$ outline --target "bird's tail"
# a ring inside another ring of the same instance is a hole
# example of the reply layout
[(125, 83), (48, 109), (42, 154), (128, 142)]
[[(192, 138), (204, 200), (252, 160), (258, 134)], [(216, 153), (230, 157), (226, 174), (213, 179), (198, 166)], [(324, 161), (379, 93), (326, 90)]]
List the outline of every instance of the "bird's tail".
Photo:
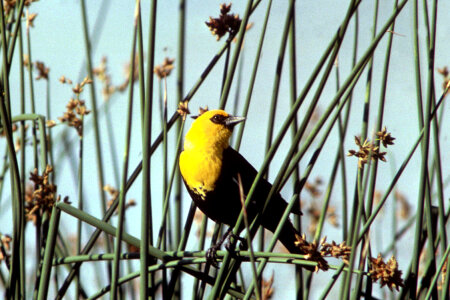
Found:
[(300, 233), (295, 229), (291, 223), (291, 222), (287, 221), (284, 226), (283, 229), (278, 237), (279, 240), (285, 247), (290, 253), (297, 254), (305, 254), (295, 243), (298, 239), (299, 236), (300, 238)]
[[(278, 239), (285, 247), (290, 253), (295, 254), (306, 254), (295, 242), (302, 238), (301, 237), (300, 233), (296, 230), (290, 221), (287, 221), (284, 226), (283, 229), (278, 237)], [(314, 271), (316, 267), (310, 266), (303, 266), (306, 270)]]

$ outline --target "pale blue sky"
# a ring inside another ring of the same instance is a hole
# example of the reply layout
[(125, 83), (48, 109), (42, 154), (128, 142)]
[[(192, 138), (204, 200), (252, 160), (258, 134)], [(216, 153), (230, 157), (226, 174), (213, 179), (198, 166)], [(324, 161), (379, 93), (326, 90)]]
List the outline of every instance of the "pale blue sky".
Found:
[[(79, 73), (85, 54), (79, 1), (40, 1), (31, 5), (30, 12), (38, 14), (31, 32), (33, 61), (42, 61), (49, 67), (53, 118), (62, 114), (72, 93), (69, 86), (60, 84), (57, 79), (63, 74), (75, 82), (87, 74)], [(390, 182), (393, 157), (399, 166), (418, 135), (412, 36), (412, 3), (408, 3), (401, 13), (396, 24), (390, 71), (384, 124), (397, 140), (387, 157), (390, 162), (379, 164), (379, 185), (381, 190)], [(258, 169), (264, 157), (265, 136), (276, 63), (285, 16), (287, 1), (274, 1), (260, 66), (241, 148), (241, 153)], [(332, 36), (343, 19), (348, 5), (347, 1), (299, 1), (296, 7), (298, 66), (298, 92), (302, 89)], [(134, 10), (134, 1), (121, 1), (115, 0), (106, 5), (110, 9), (100, 12), (100, 1), (86, 1), (91, 33), (97, 16), (105, 19), (104, 30), (94, 43), (93, 64), (97, 67), (103, 55), (108, 57), (108, 69), (114, 84), (123, 82), (123, 67), (130, 57)], [(204, 23), (210, 16), (218, 16), (220, 1), (198, 1), (187, 1), (185, 93), (191, 88), (210, 60), (223, 44), (224, 40), (217, 42)], [(155, 62), (160, 64), (165, 56), (177, 58), (178, 14), (178, 1), (159, 1), (158, 10)], [(85, 136), (85, 196), (89, 213), (100, 216), (97, 186), (97, 175), (92, 131)], [(240, 104), (244, 101), (267, 3), (263, 0), (250, 21), (255, 23), (245, 39), (245, 59)], [(195, 113), (199, 106), (218, 107), (223, 65), (222, 59), (190, 102), (190, 109)], [(439, 5), (436, 66), (449, 65), (450, 29), (447, 13), (450, 9), (449, 1), (441, 1)], [(115, 141), (119, 162), (123, 155), (127, 97), (125, 93), (115, 95), (111, 101), (111, 116), (114, 121)], [(360, 133), (366, 78), (365, 73), (355, 90), (351, 119), (344, 149), (356, 148), (352, 137)], [(359, 58), (369, 45), (372, 34), (373, 1), (363, 1), (359, 10)], [(320, 176), (328, 182), (329, 168), (334, 159), (338, 132), (334, 132), (326, 145), (311, 177)], [(412, 206), (417, 201), (419, 162), (416, 158), (407, 169), (408, 174), (399, 181), (399, 189), (407, 195)], [(63, 170), (58, 170), (58, 193), (69, 196), (76, 205), (76, 190), (69, 164), (65, 162)], [(352, 21), (339, 55), (342, 83), (351, 69), (353, 26)], [(277, 114), (276, 129), (281, 126), (283, 118), (289, 111), (289, 96), (288, 65), (285, 64), (279, 99), (280, 108)], [(129, 221), (128, 231), (138, 237), (140, 233), (140, 184), (130, 190), (129, 197), (137, 200), (138, 205), (127, 212)], [(387, 38), (387, 34), (375, 55), (372, 100), (377, 103)], [(141, 159), (140, 122), (137, 117), (134, 123), (130, 165), (130, 174)], [(100, 117), (105, 170), (105, 183), (114, 185), (104, 118)], [(277, 300), (290, 290), (289, 284), (281, 279), (292, 271), (289, 267), (276, 265)], [(159, 150), (154, 156), (153, 197), (160, 202), (160, 170), (158, 164), (162, 155)], [(38, 113), (45, 114), (45, 83), (40, 81), (35, 83), (35, 93)], [(174, 111), (176, 104), (175, 73), (168, 79), (169, 116)], [(379, 29), (391, 15), (394, 1), (380, 1)], [(331, 76), (319, 105), (323, 110), (335, 94), (334, 75)], [(286, 141), (274, 160), (270, 179), (274, 178), (276, 169), (289, 145)], [(149, 1), (142, 4), (145, 44), (146, 49)], [(245, 1), (234, 1), (232, 11), (242, 16), (246, 5)], [(328, 226), (326, 234), (337, 241), (342, 239), (339, 231)], [(441, 149), (449, 149), (448, 131), (442, 130)], [(333, 193), (332, 204), (337, 207), (340, 216), (340, 190)], [(373, 133), (376, 103), (371, 108), (369, 132)], [(448, 175), (449, 154), (443, 152), (444, 177)], [(73, 225), (73, 219), (63, 214), (62, 220), (67, 228)], [(423, 76), (426, 76), (426, 53), (422, 43)], [(353, 190), (353, 171), (349, 171), (349, 196)], [(357, 164), (355, 157), (346, 160), (349, 170)], [(407, 267), (408, 257), (399, 257), (402, 270)], [(159, 132), (160, 122), (156, 119), (153, 134), (154, 138)], [(51, 129), (55, 138), (62, 130), (62, 126)], [(99, 83), (97, 83), (97, 102), (102, 103)], [(17, 103), (18, 89), (12, 89), (13, 102)], [(288, 200), (292, 192), (287, 187), (282, 193)], [(87, 100), (87, 106), (92, 107), (87, 91), (81, 96)], [(138, 116), (139, 102), (136, 96), (134, 111)], [(154, 225), (159, 227), (160, 217), (155, 213)], [(436, 74), (436, 84), (440, 92), (441, 78)], [(234, 88), (231, 92), (228, 109), (233, 104)], [(385, 241), (375, 251), (382, 251), (389, 242)], [(305, 166), (311, 155), (307, 155), (301, 164)], [(19, 106), (13, 104), (13, 113), (18, 113)], [(331, 274), (322, 274), (318, 278), (330, 278)], [(12, 67), (13, 76), (17, 76), (17, 67)], [(186, 195), (184, 203), (188, 207), (190, 200)], [(427, 37), (422, 29), (421, 36), (422, 41)], [(18, 82), (11, 81), (11, 86), (18, 86)], [(405, 241), (405, 251), (411, 251)], [(56, 144), (55, 154), (61, 151)], [(2, 227), (7, 228), (11, 225), (2, 223)], [(191, 249), (195, 249), (195, 243), (190, 243)], [(442, 125), (448, 127), (448, 120)], [(174, 146), (173, 135), (170, 142)]]

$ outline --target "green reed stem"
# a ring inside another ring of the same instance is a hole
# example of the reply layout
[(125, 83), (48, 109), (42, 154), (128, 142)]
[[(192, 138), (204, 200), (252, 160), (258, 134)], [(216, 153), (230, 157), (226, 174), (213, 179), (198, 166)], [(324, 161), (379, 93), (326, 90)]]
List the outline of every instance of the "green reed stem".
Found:
[[(394, 34), (395, 28), (395, 20), (391, 26), (389, 30), (390, 34), (388, 39), (386, 52), (384, 61), (384, 65), (382, 83), (381, 87), (379, 104), (377, 116), (377, 121), (375, 129), (377, 132), (382, 130), (383, 122), (384, 111), (386, 96), (387, 85), (388, 81), (388, 74), (393, 41)], [(367, 196), (365, 216), (371, 215), (370, 214), (373, 206), (373, 202), (375, 191), (378, 167), (378, 160), (375, 160), (372, 164), (370, 170), (370, 175), (369, 190)], [(354, 300), (361, 295), (362, 277), (358, 275), (357, 279), (357, 283), (352, 296)], [(365, 257), (360, 256), (360, 271), (364, 267)], [(393, 11), (397, 10), (398, 1), (395, 1)], [(380, 145), (380, 141), (374, 141), (375, 145), (379, 147)], [(364, 186), (364, 191), (366, 191), (367, 185)], [(366, 251), (366, 256), (371, 251)], [(367, 237), (368, 242), (370, 237)], [(378, 9), (378, 2), (377, 7)]]
[[(430, 136), (430, 120), (431, 116), (434, 79), (434, 60), (436, 29), (436, 19), (437, 5), (434, 1), (434, 8), (432, 27), (430, 38), (430, 45), (428, 49), (429, 58), (428, 63), (428, 83), (427, 97), (425, 109), (425, 113), (424, 136), (422, 140), (422, 155), (420, 177), (419, 195), (418, 197), (416, 227), (413, 251), (411, 268), (409, 281), (407, 282), (409, 291), (409, 297), (415, 297), (416, 293), (418, 276), (419, 262), (419, 246), (423, 223), (423, 211), (426, 198), (426, 193), (428, 177), (428, 155), (430, 143), (429, 144)], [(430, 242), (430, 247), (434, 247), (433, 246)]]
[[(20, 287), (21, 285), (21, 294), (26, 300), (26, 268), (27, 264), (26, 253), (25, 225), (25, 218), (23, 218), (21, 226), (25, 229), (22, 231), (20, 243), (21, 248), (20, 253), (21, 253), (20, 258), (21, 271), (20, 272), (21, 276), (20, 281), (21, 279)], [(20, 122), (20, 144), (22, 148), (20, 152), (20, 158), (21, 162), (20, 169), (21, 178), (22, 198), (26, 187), (26, 175), (25, 177), (26, 169), (25, 170), (26, 162), (26, 151), (24, 151), (26, 139), (25, 121)], [(25, 114), (25, 82), (24, 65), (23, 60), (19, 60), (20, 94), (20, 114)], [(17, 33), (19, 38), (19, 57), (23, 57), (23, 35), (22, 26), (17, 26), (17, 23), (16, 26), (19, 30)], [(21, 3), (23, 9), (24, 0)], [(4, 166), (6, 168), (6, 162)], [(16, 22), (19, 24), (21, 22)]]
[[(196, 205), (192, 202), (186, 219), (183, 233), (181, 237), (180, 243), (178, 245), (178, 250), (180, 251), (185, 249), (192, 225), (196, 209)], [(172, 272), (172, 276), (169, 283), (168, 288), (169, 294), (168, 292), (168, 297), (171, 298), (172, 297), (170, 293), (171, 291), (175, 292), (175, 287), (179, 279), (181, 269), (176, 269)]]
[[(81, 123), (80, 132), (78, 132), (79, 136), (79, 140), (78, 173), (78, 183), (77, 181), (78, 189), (78, 209), (83, 211), (83, 152), (83, 135), (84, 117), (82, 114), (81, 119)], [(81, 220), (77, 220), (77, 240), (76, 253), (79, 254), (81, 250), (82, 232), (82, 225)], [(76, 284), (76, 288), (75, 295), (77, 299), (79, 299), (80, 283), (80, 269), (77, 273)]]
[[(361, 175), (361, 170), (358, 169), (357, 174), (357, 181), (355, 187), (354, 203), (351, 215), (349, 228), (345, 229), (349, 231), (348, 241), (353, 245), (355, 232), (358, 232), (358, 228), (354, 228), (359, 225), (359, 223), (355, 225), (358, 216), (360, 218), (361, 209), (363, 209), (364, 203), (361, 194), (362, 193), (361, 186), (362, 186), (361, 181), (363, 177)], [(364, 100), (364, 104), (362, 120), (362, 125), (360, 138), (364, 141), (367, 137), (367, 132), (371, 95), (372, 79), (373, 55), (369, 61), (366, 89), (366, 95)], [(345, 294), (348, 298), (348, 293), (351, 273), (345, 273), (345, 278), (342, 282), (341, 295), (342, 298)], [(376, 30), (378, 11), (378, 4), (377, 2), (374, 14), (374, 26), (372, 32), (372, 42), (376, 37)], [(350, 269), (353, 268), (354, 257), (356, 256), (356, 249), (351, 255), (350, 259), (351, 259)], [(357, 285), (360, 289), (360, 282), (357, 281)]]
[(413, 0), (413, 19), (414, 17), (413, 26), (413, 34), (414, 38), (413, 42), (414, 46), (414, 57), (415, 75), (416, 85), (415, 83), (416, 91), (416, 99), (419, 125), (419, 129), (423, 127), (424, 122), (423, 118), (424, 118), (422, 94), (422, 82), (421, 78), (420, 55), (419, 41), (418, 6), (418, 0)]
[[(206, 235), (207, 233), (207, 229), (208, 217), (205, 215), (203, 215), (202, 220), (200, 227), (200, 232), (198, 240), (199, 240), (198, 245), (198, 249), (201, 250), (204, 248)], [(203, 297), (204, 288), (200, 292), (199, 290), (199, 286), (200, 282), (198, 278), (195, 278), (193, 284), (192, 300), (200, 299), (204, 298)], [(209, 264), (207, 263), (204, 268), (205, 275), (209, 274)], [(201, 270), (201, 266), (199, 264), (198, 268), (199, 272)]]
[[(36, 113), (35, 104), (34, 86), (33, 71), (33, 65), (31, 47), (31, 41), (30, 32), (29, 28), (27, 28), (26, 33), (27, 48), (28, 56), (28, 78), (29, 82), (30, 104), (30, 109), (32, 114)], [(32, 130), (33, 148), (34, 150), (33, 155), (34, 167), (38, 169), (39, 170), (38, 160), (37, 149), (36, 129), (33, 125)]]
[[(252, 284), (257, 287), (255, 289), (256, 299), (260, 300), (261, 298), (260, 273), (259, 275), (256, 270), (254, 252), (250, 232), (250, 228), (247, 213), (245, 207), (245, 196), (240, 175), (238, 173), (238, 181), (240, 198), (242, 205), (242, 210), (244, 217), (244, 224), (247, 231), (247, 243), (250, 249), (250, 259), (252, 275), (253, 276), (252, 280)], [(285, 222), (281, 221), (279, 228), (283, 228)], [(274, 245), (276, 241), (276, 237), (274, 237), (275, 242), (273, 243)], [(281, 232), (281, 229), (280, 229), (278, 233)], [(289, 213), (286, 214), (289, 215)]]
[(148, 54), (146, 86), (146, 90), (144, 107), (143, 136), (143, 152), (142, 169), (143, 173), (142, 180), (142, 195), (141, 218), (141, 232), (140, 251), (141, 255), (140, 266), (140, 299), (147, 299), (150, 295), (148, 290), (154, 286), (153, 276), (150, 279), (147, 270), (151, 262), (149, 255), (149, 245), (153, 245), (153, 240), (152, 211), (150, 185), (151, 183), (150, 175), (151, 171), (151, 150), (150, 152), (151, 142), (152, 114), (153, 91), (154, 93), (153, 75), (155, 48), (156, 22), (156, 14), (157, 0), (151, 1), (150, 11), (149, 34), (147, 56)]
[[(438, 220), (440, 229), (438, 234), (441, 244), (441, 250), (443, 254), (446, 250), (447, 246), (446, 223), (444, 199), (444, 193), (441, 156), (441, 149), (439, 137), (440, 137), (440, 129), (439, 124), (442, 124), (442, 118), (444, 110), (442, 108), (440, 117), (433, 118), (432, 122), (433, 130), (434, 152), (434, 156), (432, 162), (431, 174), (433, 179), (435, 173), (436, 181), (438, 209)], [(441, 289), (442, 299), (446, 299), (447, 297), (449, 281), (446, 277)], [(432, 88), (432, 106), (435, 107), (436, 103), (435, 98), (436, 98), (434, 86)], [(433, 22), (434, 26), (432, 30), (436, 35), (436, 11), (434, 11), (433, 18)], [(429, 184), (428, 197), (432, 200), (430, 195), (432, 190), (433, 180), (431, 179)], [(435, 251), (431, 255), (435, 261)], [(435, 295), (434, 293), (435, 298), (438, 290), (434, 289)], [(437, 10), (437, 3), (435, 3), (435, 10)], [(439, 245), (435, 245), (436, 249)], [(429, 248), (431, 253), (431, 245)], [(431, 285), (430, 289), (434, 287)]]
[(133, 114), (133, 106), (134, 86), (132, 78), (133, 78), (136, 55), (135, 54), (136, 43), (138, 28), (136, 27), (140, 26), (140, 9), (138, 4), (137, 12), (134, 32), (131, 47), (130, 67), (129, 76), (130, 79), (128, 85), (128, 102), (125, 139), (125, 147), (123, 155), (122, 175), (119, 198), (118, 213), (118, 222), (116, 234), (115, 246), (112, 277), (111, 280), (111, 299), (117, 299), (118, 281), (120, 274), (120, 263), (119, 259), (121, 252), (122, 236), (124, 228), (126, 192), (126, 184), (128, 176), (129, 155), (130, 151), (131, 133)]
[[(164, 81), (163, 106), (162, 118), (163, 122), (162, 126), (163, 138), (162, 150), (163, 154), (162, 168), (163, 178), (162, 200), (168, 204), (166, 206), (169, 210), (169, 201), (164, 201), (168, 192), (168, 141), (167, 118), (167, 80), (165, 77)], [(163, 235), (162, 244), (162, 248), (157, 246), (163, 250), (167, 250), (167, 246), (170, 245), (170, 230), (171, 224), (170, 219), (170, 214), (166, 214), (167, 222), (164, 223)], [(163, 287), (166, 287), (165, 280), (163, 280)], [(166, 272), (163, 269), (164, 278), (165, 279)], [(173, 165), (176, 166), (176, 161)], [(163, 292), (163, 297), (165, 295)], [(163, 213), (164, 216), (164, 210)]]
[[(268, 252), (272, 251), (275, 246), (275, 244), (277, 241), (279, 235), (283, 229), (284, 225), (287, 220), (292, 209), (295, 204), (297, 203), (299, 195), (295, 194), (292, 198), (285, 210), (281, 219), (280, 218), (279, 224), (276, 229), (267, 249)], [(256, 278), (260, 277), (267, 263), (267, 260), (263, 260), (259, 266), (258, 267), (257, 273), (257, 277), (253, 279), (248, 288), (244, 299), (250, 299), (251, 296), (257, 284)], [(249, 237), (250, 235), (251, 234), (246, 235)]]
[(430, 285), (428, 289), (428, 291), (424, 299), (427, 300), (431, 298), (432, 296), (432, 292), (433, 292), (440, 274), (444, 267), (444, 266), (447, 262), (448, 255), (450, 254), (450, 244), (446, 249), (444, 253), (438, 268), (435, 274), (434, 275)]
[[(76, 218), (80, 219), (89, 224), (106, 233), (110, 235), (115, 235), (117, 229), (111, 225), (104, 222), (84, 212), (79, 210), (72, 206), (66, 203), (60, 202), (55, 206), (61, 210), (71, 215)], [(149, 245), (149, 255), (155, 258), (163, 261), (163, 267), (170, 263), (168, 262), (175, 259), (172, 253), (164, 252), (160, 250)], [(139, 248), (140, 240), (124, 232), (122, 238), (124, 242)], [(191, 274), (196, 274), (193, 276), (204, 278), (203, 274), (191, 267), (179, 267), (180, 270), (186, 273)], [(62, 296), (58, 292), (58, 298)], [(174, 264), (180, 265), (179, 262)], [(206, 261), (203, 258), (202, 262)], [(203, 252), (203, 256), (205, 255)]]
[(253, 0), (248, 0), (246, 8), (242, 18), (241, 23), (237, 37), (235, 48), (231, 62), (228, 68), (229, 68), (228, 74), (226, 79), (224, 87), (222, 91), (219, 108), (220, 107), (221, 109), (225, 108), (229, 93), (230, 92), (232, 83), (236, 68), (243, 42), (246, 31), (246, 29), (248, 22), (252, 9)]
[[(363, 63), (361, 63), (356, 64), (360, 67), (363, 67), (365, 62), (367, 62), (367, 58), (365, 58), (361, 60)], [(324, 140), (319, 144), (323, 145), (324, 142), (329, 134), (327, 132), (324, 136)], [(350, 76), (351, 80), (356, 80), (352, 83), (355, 84), (357, 80), (358, 79), (354, 77), (356, 76)], [(322, 125), (320, 120), (319, 122), (316, 126), (316, 128), (320, 128)], [(338, 112), (342, 109), (342, 105), (346, 103), (340, 103)], [(308, 140), (304, 145), (303, 147), (307, 148), (309, 145)], [(318, 130), (313, 130), (313, 131), (310, 136), (312, 137), (315, 136), (314, 132)], [(292, 165), (298, 164), (297, 163), (299, 162), (295, 159)], [(337, 119), (338, 113), (333, 119), (332, 123)], [(342, 96), (340, 95), (342, 94), (338, 93), (337, 97), (338, 99)], [(306, 177), (302, 177), (302, 182), (304, 182)], [(361, 68), (358, 73), (360, 76), (361, 72), (362, 68)], [(331, 130), (332, 126), (333, 125), (331, 124), (328, 130)], [(317, 157), (318, 153), (317, 154), (316, 152), (315, 157)], [(343, 97), (346, 99), (349, 97)], [(350, 88), (350, 93), (352, 88)], [(347, 83), (345, 86), (347, 87)], [(276, 185), (274, 182), (274, 186)], [(327, 113), (324, 114), (327, 115)], [(302, 150), (299, 151), (302, 152)], [(391, 20), (392, 22), (392, 17)], [(321, 149), (320, 147), (319, 150)]]
[[(166, 188), (163, 203), (162, 221), (160, 227), (157, 243), (156, 242), (157, 248), (161, 248), (163, 243), (164, 235), (168, 236), (166, 225), (168, 221), (169, 207), (169, 201), (172, 188), (176, 175), (178, 171), (178, 155), (177, 155), (172, 167), (171, 174), (170, 178), (168, 182), (168, 186)], [(176, 153), (179, 153), (181, 149), (181, 145), (184, 125), (186, 120), (182, 120), (181, 126), (177, 140), (176, 147)]]
[[(185, 0), (179, 0), (179, 16), (178, 39), (177, 68), (177, 103), (182, 103), (184, 92), (184, 80), (185, 58), (186, 36), (186, 5)], [(175, 175), (175, 194), (174, 198), (175, 218), (174, 232), (175, 236), (175, 245), (179, 244), (181, 240), (182, 230), (182, 206), (183, 202), (182, 193), (182, 181), (180, 173), (177, 171)], [(176, 131), (182, 135), (184, 124), (180, 118), (177, 123), (177, 127)], [(178, 284), (175, 288), (180, 300), (182, 297), (181, 283), (178, 279)], [(176, 157), (179, 157), (179, 152), (176, 152)]]
[[(245, 101), (242, 116), (247, 117), (250, 105), (251, 98), (252, 96), (258, 70), (261, 54), (262, 48), (264, 41), (272, 4), (272, 0), (269, 0), (264, 20), (263, 26), (258, 44), (258, 48), (256, 53), (252, 71)], [(239, 128), (236, 140), (235, 147), (236, 150), (239, 150), (241, 143), (245, 126), (245, 121)]]
[(84, 0), (80, 1), (80, 5), (82, 17), (83, 35), (85, 43), (86, 57), (87, 58), (86, 65), (86, 71), (89, 77), (92, 81), (90, 91), (91, 100), (92, 116), (94, 129), (95, 145), (96, 153), (97, 169), (99, 181), (99, 187), (101, 203), (103, 212), (106, 212), (106, 207), (105, 196), (103, 191), (104, 181), (102, 157), (101, 155), (102, 151), (100, 139), (100, 132), (98, 124), (98, 117), (96, 100), (95, 91), (95, 82), (92, 70), (91, 47), (91, 43), (88, 32), (88, 26), (86, 13), (86, 9)]
[(5, 134), (6, 141), (11, 174), (11, 200), (12, 206), (13, 228), (11, 261), (11, 265), (6, 293), (7, 298), (10, 297), (19, 297), (19, 292), (24, 289), (20, 286), (22, 277), (21, 273), (20, 258), (22, 252), (20, 242), (22, 238), (24, 229), (23, 225), (24, 223), (24, 203), (19, 170), (12, 134), (12, 123), (7, 111), (6, 104), (9, 94), (2, 94), (0, 101), (0, 115), (3, 131)]
[(39, 130), (40, 149), (40, 154), (39, 159), (40, 163), (40, 167), (44, 170), (48, 164), (47, 159), (48, 150), (47, 143), (47, 138), (45, 122), (45, 116), (37, 114), (25, 114), (12, 117), (11, 122), (13, 123), (27, 121), (33, 121), (33, 127), (36, 127), (36, 122)]
[(273, 135), (273, 131), (275, 126), (275, 116), (277, 105), (283, 65), (286, 49), (287, 42), (292, 19), (294, 14), (294, 8), (295, 0), (290, 0), (286, 15), (286, 19), (285, 21), (279, 49), (278, 54), (275, 70), (274, 83), (273, 83), (271, 103), (270, 105), (268, 123), (266, 139), (266, 145), (265, 149), (267, 153), (271, 146), (272, 139)]
[(110, 108), (111, 103), (111, 99), (105, 99), (104, 103), (104, 107), (103, 114), (105, 119), (105, 123), (109, 144), (109, 149), (111, 160), (111, 164), (113, 172), (112, 173), (114, 180), (114, 186), (116, 187), (120, 185), (120, 171), (118, 159), (119, 156), (116, 147), (117, 143), (115, 139), (114, 132), (114, 124), (112, 120), (112, 116)]
[[(421, 141), (422, 141), (424, 136), (425, 128), (420, 132), (416, 142), (414, 143), (412, 148), (406, 157), (406, 158), (394, 177), (391, 183), (385, 193), (376, 207), (373, 211), (370, 217), (368, 217), (366, 222), (363, 227), (359, 235), (359, 240), (363, 239), (363, 235), (367, 232), (375, 218), (378, 214), (401, 175), (418, 146)], [(446, 89), (441, 96), (435, 108), (434, 112), (430, 115), (430, 120), (435, 117), (435, 113), (444, 99), (446, 94), (450, 89), (450, 85), (448, 85)]]
[[(94, 132), (94, 139), (96, 158), (96, 165), (98, 180), (98, 189), (102, 212), (104, 215), (106, 212), (106, 201), (105, 194), (103, 190), (104, 184), (104, 173), (102, 153), (101, 138), (98, 116), (98, 112), (95, 89), (95, 79), (93, 75), (91, 40), (89, 37), (88, 22), (86, 13), (85, 0), (81, 0), (80, 4), (82, 23), (84, 43), (85, 43), (86, 69), (87, 76), (93, 81), (90, 85), (91, 110), (92, 114), (92, 120)], [(111, 240), (107, 237), (105, 238), (107, 251), (111, 253), (112, 249)], [(110, 276), (112, 271), (112, 267), (110, 263), (107, 264), (108, 275)]]
[[(277, 189), (279, 190), (287, 181), (287, 180), (292, 173), (299, 161), (310, 145), (320, 129), (324, 124), (328, 117), (339, 102), (339, 99), (344, 98), (342, 95), (347, 92), (354, 81), (356, 76), (362, 71), (368, 62), (369, 58), (373, 55), (374, 50), (390, 25), (400, 12), (408, 0), (405, 0), (400, 4), (398, 8), (391, 17), (377, 36), (376, 40), (371, 44), (355, 66), (338, 92), (330, 103), (326, 111), (325, 111), (306, 141), (303, 144), (299, 152), (289, 161), (290, 165), (289, 169), (285, 172), (281, 184)], [(338, 107), (342, 108), (342, 103), (340, 103)]]
[[(17, 9), (17, 13), (15, 17), (18, 21), (14, 22), (14, 27), (11, 33), (11, 39), (9, 40), (7, 52), (9, 54), (7, 55), (8, 61), (7, 65), (8, 69), (8, 74), (9, 72), (10, 67), (11, 68), (13, 56), (15, 49), (15, 44), (18, 36), (22, 36), (19, 33), (19, 29), (22, 34), (22, 25), (20, 20), (20, 16), (22, 16), (26, 0), (22, 0), (17, 4), (16, 2)], [(3, 44), (1, 45), (7, 45), (5, 44), (1, 43)]]
[[(292, 16), (289, 33), (289, 40), (290, 60), (289, 64), (290, 68), (290, 91), (291, 95), (290, 100), (290, 105), (294, 105), (297, 95), (297, 65), (296, 34), (296, 18), (294, 12)], [(296, 295), (297, 299), (301, 299), (304, 290), (303, 283), (303, 277), (302, 268), (297, 265), (295, 269), (296, 283)], [(295, 169), (293, 177), (293, 185), (294, 193), (298, 192), (296, 188), (298, 186), (300, 175), (300, 167)], [(292, 138), (294, 138), (298, 127), (298, 120), (296, 115), (293, 121), (291, 126), (292, 130)], [(294, 226), (296, 227), (299, 232), (302, 232), (301, 216), (295, 216)], [(298, 152), (298, 147), (294, 150)], [(295, 13), (295, 5), (294, 7), (294, 11)]]
[(7, 52), (8, 44), (7, 46), (6, 33), (5, 17), (4, 13), (3, 3), (0, 3), (1, 14), (0, 18), (1, 32), (1, 40), (2, 44), (1, 45), (3, 49), (2, 54), (2, 93), (3, 95), (7, 114), (11, 117), (11, 105), (10, 101), (9, 70), (10, 69), (8, 61)]
[[(194, 264), (200, 264), (205, 262), (205, 258), (199, 258), (195, 259), (190, 259), (182, 261), (177, 261), (152, 265), (147, 271), (153, 274), (157, 271), (162, 270), (168, 268), (173, 268), (175, 269), (181, 267), (179, 266)], [(197, 271), (190, 270), (188, 273), (196, 278), (199, 277), (203, 280), (208, 281), (211, 285), (214, 281), (213, 277), (203, 276), (203, 274)], [(120, 285), (129, 281), (139, 276), (139, 272), (135, 272), (127, 275), (119, 279), (119, 283)], [(91, 296), (89, 299), (96, 299), (107, 293), (111, 288), (107, 286), (101, 290)], [(244, 295), (241, 292), (234, 289), (229, 289), (227, 292), (229, 295), (237, 298), (242, 299)]]
[[(56, 206), (63, 211), (68, 214), (89, 224), (110, 235), (115, 236), (116, 234), (116, 228), (109, 224), (84, 212), (79, 210), (72, 206), (66, 203), (62, 202), (58, 202)], [(171, 258), (164, 252), (156, 248), (149, 246), (149, 254), (154, 257), (163, 260)], [(123, 232), (122, 236), (122, 240), (127, 243), (136, 247), (139, 247), (140, 243), (139, 239), (135, 238), (135, 237)]]
[(50, 277), (51, 270), (53, 257), (58, 229), (61, 211), (57, 206), (53, 206), (50, 222), (49, 231), (47, 238), (44, 255), (43, 262), (42, 270), (37, 298), (39, 300), (43, 300), (47, 299)]

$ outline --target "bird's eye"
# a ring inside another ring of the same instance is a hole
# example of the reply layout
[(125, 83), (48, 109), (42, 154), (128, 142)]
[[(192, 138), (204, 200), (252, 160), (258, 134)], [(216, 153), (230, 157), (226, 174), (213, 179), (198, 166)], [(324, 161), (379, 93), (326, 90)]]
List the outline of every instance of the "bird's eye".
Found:
[(214, 115), (210, 120), (214, 123), (219, 124), (224, 124), (225, 116), (218, 114)]

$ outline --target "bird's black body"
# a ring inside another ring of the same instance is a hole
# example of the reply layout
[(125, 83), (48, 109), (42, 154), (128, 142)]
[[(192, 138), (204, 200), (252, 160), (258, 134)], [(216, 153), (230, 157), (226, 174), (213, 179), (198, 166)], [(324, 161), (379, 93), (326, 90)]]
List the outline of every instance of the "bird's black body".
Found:
[[(195, 203), (203, 213), (213, 220), (217, 222), (226, 224), (230, 226), (234, 226), (242, 209), (242, 205), (240, 197), (238, 181), (238, 173), (240, 176), (245, 198), (256, 178), (257, 172), (253, 166), (241, 155), (235, 150), (230, 147), (223, 150), (222, 169), (214, 190), (207, 192), (205, 197), (200, 195), (186, 185), (188, 191)], [(274, 232), (287, 206), (286, 201), (277, 192), (270, 201), (261, 220), (261, 225), (270, 231)], [(252, 198), (253, 199), (247, 208), (247, 215), (250, 222), (252, 221), (256, 214), (263, 210), (264, 203), (271, 189), (272, 185), (266, 179), (261, 179)], [(294, 243), (298, 233), (288, 219), (285, 224), (281, 233), (279, 239), (291, 253), (301, 253)], [(291, 211), (297, 214), (301, 214), (300, 209), (296, 208)], [(243, 226), (240, 230), (244, 230)]]

